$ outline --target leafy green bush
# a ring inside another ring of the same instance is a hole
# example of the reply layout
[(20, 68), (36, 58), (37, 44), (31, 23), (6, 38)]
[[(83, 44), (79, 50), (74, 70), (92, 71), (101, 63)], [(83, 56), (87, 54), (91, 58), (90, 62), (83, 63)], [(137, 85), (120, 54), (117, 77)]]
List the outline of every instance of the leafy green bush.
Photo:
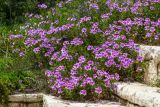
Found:
[(14, 72), (15, 71), (9, 72), (4, 72), (0, 71), (0, 105), (1, 103), (3, 104), (7, 104), (8, 100), (8, 95), (14, 94), (17, 93), (31, 93), (39, 91), (40, 92), (44, 91), (46, 86), (44, 75), (45, 74), (41, 75), (43, 74), (39, 71), (20, 71), (22, 72), (18, 71)]
[(18, 81), (18, 77), (15, 77), (17, 76), (13, 73), (4, 73), (0, 72), (0, 76), (1, 74), (0, 79), (0, 100), (1, 98), (0, 103), (3, 103), (1, 104), (5, 103), (4, 104), (7, 103), (8, 99), (8, 95), (14, 93), (12, 92), (16, 89)]
[[(48, 80), (49, 86), (52, 94), (66, 99), (79, 100), (91, 100), (109, 98), (112, 85), (115, 81), (120, 80), (124, 81), (133, 80), (142, 81), (143, 77), (143, 69), (144, 63), (140, 62), (144, 59), (139, 55), (139, 48), (137, 43), (144, 44), (159, 45), (159, 25), (160, 21), (159, 14), (159, 9), (160, 5), (159, 2), (151, 0), (133, 0), (125, 2), (121, 1), (113, 0), (69, 0), (65, 2), (60, 2), (53, 8), (46, 3), (41, 3), (37, 6), (33, 7), (37, 9), (36, 14), (34, 12), (26, 14), (26, 23), (13, 31), (7, 39), (7, 47), (10, 46), (7, 51), (4, 47), (5, 51), (14, 52), (10, 56), (17, 58), (14, 64), (17, 65), (14, 70), (18, 71), (22, 68), (32, 67), (40, 69), (46, 68), (47, 69), (45, 74)], [(18, 86), (20, 90), (24, 90), (27, 86), (32, 87), (33, 83), (35, 83), (35, 78), (31, 76), (31, 78), (21, 72), (19, 72), (18, 77), (24, 85)]]
[[(53, 8), (48, 9), (46, 4), (39, 4), (40, 14), (27, 14), (27, 21), (23, 27), (22, 25), (17, 32), (13, 32), (8, 39), (12, 42), (12, 50), (18, 50), (17, 52), (21, 58), (31, 55), (34, 56), (34, 60), (46, 68), (51, 70), (46, 70), (46, 74), (51, 91), (52, 95), (60, 96), (65, 99), (80, 100), (86, 100), (105, 99), (109, 98), (111, 90), (112, 84), (116, 81), (120, 80), (124, 81), (125, 79), (132, 80), (142, 80), (143, 76), (143, 70), (140, 72), (136, 72), (137, 67), (141, 65), (143, 58), (139, 54), (139, 48), (136, 43), (143, 40), (143, 36), (139, 41), (138, 37), (138, 33), (139, 34), (148, 32), (144, 30), (144, 26), (139, 25), (139, 23), (143, 23), (144, 19), (142, 13), (141, 9), (145, 8), (145, 6), (138, 6), (136, 11), (133, 7), (139, 3), (135, 2), (132, 2), (124, 5), (124, 6), (115, 2), (107, 0), (92, 1), (88, 0), (69, 0), (65, 2), (60, 2)], [(141, 30), (137, 30), (137, 28), (141, 28)], [(125, 9), (122, 12), (121, 8)], [(125, 8), (130, 8), (126, 11)]]
[(0, 82), (0, 104), (6, 104), (8, 101), (8, 96), (9, 94), (8, 89), (5, 84), (1, 81)]
[(155, 85), (152, 86), (155, 86), (160, 87), (160, 79), (157, 80)]
[(55, 1), (57, 0), (0, 0), (1, 4), (0, 5), (0, 24), (5, 24), (5, 23), (9, 25), (11, 24), (15, 24), (24, 22), (25, 19), (24, 14), (27, 13), (33, 12), (35, 13), (39, 13), (39, 9), (37, 7), (38, 4), (44, 2), (50, 6), (54, 6), (55, 5)]

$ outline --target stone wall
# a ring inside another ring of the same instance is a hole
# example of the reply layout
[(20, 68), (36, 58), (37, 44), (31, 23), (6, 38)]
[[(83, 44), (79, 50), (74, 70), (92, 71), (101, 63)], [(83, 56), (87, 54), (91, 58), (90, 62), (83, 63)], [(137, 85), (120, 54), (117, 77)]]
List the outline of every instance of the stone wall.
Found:
[(144, 58), (146, 62), (147, 60), (148, 64), (149, 65), (147, 65), (145, 70), (144, 79), (145, 83), (150, 84), (156, 84), (158, 79), (159, 81), (160, 79), (160, 46), (149, 46), (141, 45), (140, 47), (142, 51), (141, 50), (141, 54)]
[[(20, 94), (16, 95), (10, 95), (9, 98), (9, 107), (126, 107), (122, 105), (118, 102), (113, 102), (112, 100), (112, 102), (105, 100), (107, 101), (101, 101), (97, 103), (91, 103), (87, 102), (83, 103), (71, 101), (66, 101), (58, 98), (54, 96), (42, 94)], [(5, 107), (1, 105), (0, 105), (0, 107)]]
[(54, 96), (46, 95), (44, 95), (43, 102), (43, 107), (125, 107), (127, 106), (120, 104), (122, 103), (117, 102), (104, 100), (102, 101), (96, 102), (98, 103), (84, 102), (84, 103), (82, 102), (68, 101), (60, 99)]
[[(43, 94), (16, 94), (18, 95), (13, 95), (9, 96), (9, 102), (8, 106), (11, 107), (42, 107), (43, 99)], [(5, 107), (1, 105), (0, 105), (0, 107)]]
[[(60, 99), (54, 96), (42, 94), (23, 94), (13, 95), (9, 96), (9, 107), (160, 107), (160, 88), (148, 86), (144, 84), (138, 83), (123, 83), (120, 82), (113, 84), (118, 88), (114, 89), (116, 88), (112, 89), (114, 90), (115, 97), (120, 101), (118, 102), (104, 100), (102, 101), (98, 101), (97, 103), (89, 102), (80, 102), (68, 101)], [(0, 107), (4, 107), (5, 106), (0, 106)]]
[(119, 102), (126, 104), (127, 107), (160, 107), (160, 88), (148, 86), (144, 84), (138, 83), (124, 83), (118, 82), (120, 83), (115, 83), (116, 88), (117, 87), (114, 91), (114, 93), (119, 97), (117, 98), (121, 101)]

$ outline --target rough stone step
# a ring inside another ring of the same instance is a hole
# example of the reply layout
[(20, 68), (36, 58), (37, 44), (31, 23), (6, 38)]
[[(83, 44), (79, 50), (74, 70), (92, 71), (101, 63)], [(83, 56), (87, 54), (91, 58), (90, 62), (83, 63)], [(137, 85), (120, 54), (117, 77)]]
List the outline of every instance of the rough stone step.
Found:
[(157, 84), (158, 80), (160, 80), (160, 46), (154, 46), (140, 45), (140, 49), (141, 49), (140, 55), (146, 60), (148, 64), (147, 65), (145, 68), (144, 75), (144, 79), (145, 83), (153, 85), (151, 84)]
[[(115, 94), (119, 96), (122, 99), (128, 101), (128, 104), (126, 105), (131, 105), (129, 106), (127, 107), (131, 107), (132, 104), (133, 105), (137, 105), (136, 107), (138, 106), (147, 107), (160, 107), (160, 88), (156, 87), (151, 87), (144, 84), (138, 83), (122, 83), (118, 82), (120, 83), (115, 83), (115, 84), (117, 87), (115, 91)], [(134, 107), (136, 106), (133, 106)]]
[(43, 94), (41, 93), (37, 93), (39, 94), (17, 94), (9, 96), (9, 102), (16, 102), (14, 103), (18, 102), (16, 103), (20, 102), (24, 102), (25, 104), (25, 102), (30, 103), (38, 102), (42, 102), (43, 96)]
[(97, 103), (81, 103), (68, 101), (64, 101), (56, 98), (57, 97), (46, 95), (44, 95), (43, 100), (43, 107), (124, 107), (126, 106), (122, 106), (120, 103), (116, 102), (104, 101)]
[[(139, 83), (124, 83), (118, 82), (114, 84), (117, 86), (117, 87), (114, 92), (120, 99), (124, 100), (127, 107), (160, 107), (160, 88), (147, 86), (147, 85)], [(121, 103), (116, 102), (104, 101), (97, 103), (80, 103), (76, 102), (68, 101), (61, 100), (56, 97), (48, 95), (40, 94), (21, 94), (19, 95), (13, 95), (9, 97), (10, 105), (12, 105), (11, 107), (26, 107), (25, 104), (25, 103), (29, 104), (31, 103), (35, 105), (34, 103), (38, 103), (37, 104), (43, 100), (43, 107), (124, 107), (126, 106), (122, 106)], [(22, 104), (25, 106), (13, 106), (13, 105), (19, 103), (17, 104)], [(32, 107), (34, 106), (29, 106)]]
[[(126, 106), (122, 106), (120, 103), (116, 102), (105, 101), (101, 101), (98, 103), (82, 103), (70, 101), (66, 101), (59, 99), (56, 97), (50, 95), (46, 95), (41, 93), (36, 93), (38, 94), (20, 94), (10, 95), (9, 98), (9, 107), (42, 107), (43, 104), (43, 107), (124, 107)], [(0, 104), (0, 107), (5, 107), (5, 106)]]

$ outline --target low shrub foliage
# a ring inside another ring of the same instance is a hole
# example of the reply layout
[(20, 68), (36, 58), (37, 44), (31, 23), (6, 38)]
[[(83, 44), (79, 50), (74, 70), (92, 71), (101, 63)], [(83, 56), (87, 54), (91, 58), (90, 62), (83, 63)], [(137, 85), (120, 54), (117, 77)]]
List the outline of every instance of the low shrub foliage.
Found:
[(159, 16), (160, 2), (159, 0), (124, 0), (120, 1), (112, 0), (67, 0), (56, 3), (58, 4), (53, 8), (44, 3), (38, 4), (37, 6), (40, 10), (39, 14), (30, 13), (26, 14), (27, 21), (24, 26), (22, 26), (12, 33), (9, 37), (13, 51), (18, 53), (20, 57), (31, 55), (34, 56), (34, 60), (39, 68), (46, 68), (45, 74), (48, 80), (48, 84), (52, 94), (56, 96), (60, 96), (65, 99), (80, 100), (97, 100), (110, 98), (111, 89), (116, 88), (112, 85), (115, 81), (122, 80), (142, 80), (143, 68), (140, 67), (144, 65), (143, 59), (139, 54), (140, 50), (138, 44), (144, 44), (159, 45), (159, 34), (160, 20)]

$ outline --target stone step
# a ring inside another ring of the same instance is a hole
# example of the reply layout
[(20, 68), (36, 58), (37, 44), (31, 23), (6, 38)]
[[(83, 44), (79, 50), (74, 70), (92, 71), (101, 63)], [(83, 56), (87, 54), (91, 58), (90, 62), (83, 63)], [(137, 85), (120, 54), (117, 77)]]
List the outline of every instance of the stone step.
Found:
[(76, 102), (68, 101), (61, 100), (56, 97), (47, 95), (44, 95), (43, 100), (43, 107), (124, 107), (126, 106), (122, 106), (120, 103), (116, 102), (104, 101), (97, 103), (80, 103)]
[(118, 82), (120, 83), (115, 83), (116, 87), (117, 87), (114, 92), (117, 96), (123, 100), (127, 101), (128, 105), (128, 107), (135, 107), (139, 106), (144, 107), (160, 107), (160, 88), (156, 87), (151, 87), (144, 84), (138, 83), (124, 83)]
[[(42, 107), (43, 104), (43, 107), (124, 107), (126, 106), (122, 106), (120, 103), (116, 102), (105, 101), (101, 101), (98, 103), (82, 103), (70, 101), (66, 101), (59, 99), (58, 98), (53, 96), (40, 93), (36, 93), (38, 94), (20, 94), (10, 95), (9, 98), (9, 107)], [(0, 104), (0, 107), (5, 107), (5, 106)]]
[(140, 55), (145, 59), (143, 60), (146, 60), (148, 64), (147, 65), (145, 68), (144, 75), (144, 79), (145, 83), (152, 85), (153, 84), (157, 84), (157, 83), (160, 79), (160, 46), (152, 46), (144, 45), (140, 45), (140, 49), (141, 49)]
[[(59, 99), (56, 97), (50, 95), (40, 94), (26, 94), (12, 95), (9, 97), (10, 105), (9, 107), (26, 107), (26, 105), (29, 107), (40, 107), (37, 105), (41, 105), (43, 101), (43, 107), (160, 107), (160, 88), (147, 86), (147, 85), (139, 83), (128, 83), (118, 82), (114, 84), (117, 88), (114, 91), (114, 92), (118, 98), (118, 99), (122, 99), (119, 101), (123, 101), (123, 103), (106, 101), (100, 101), (97, 103), (82, 103), (70, 101), (67, 101)], [(123, 104), (127, 106), (120, 105)], [(28, 105), (29, 104), (31, 105)]]

